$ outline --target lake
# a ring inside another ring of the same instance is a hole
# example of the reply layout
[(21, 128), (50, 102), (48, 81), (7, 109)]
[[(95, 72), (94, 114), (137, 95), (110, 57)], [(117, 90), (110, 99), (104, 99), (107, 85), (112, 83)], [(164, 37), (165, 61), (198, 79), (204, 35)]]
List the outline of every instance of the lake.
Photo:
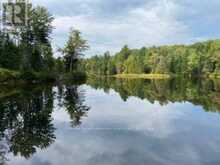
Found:
[(58, 165), (62, 164), (69, 165), (75, 164), (84, 165), (132, 165), (136, 164), (141, 165), (171, 165), (175, 164), (182, 165), (190, 164), (197, 165), (220, 165), (220, 80), (187, 80), (182, 78), (167, 80), (128, 80), (106, 78), (94, 79), (90, 78), (85, 84), (79, 85), (74, 84), (38, 85), (13, 87), (5, 86), (0, 86), (0, 164), (21, 165)]

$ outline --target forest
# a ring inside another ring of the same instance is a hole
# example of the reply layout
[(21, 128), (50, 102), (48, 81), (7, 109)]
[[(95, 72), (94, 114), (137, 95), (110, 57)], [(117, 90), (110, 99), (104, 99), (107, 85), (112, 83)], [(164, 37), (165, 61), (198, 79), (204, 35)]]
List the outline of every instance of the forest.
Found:
[(144, 47), (140, 49), (130, 49), (126, 44), (119, 52), (111, 56), (109, 52), (104, 53), (104, 55), (97, 55), (93, 57), (83, 60), (84, 67), (86, 71), (89, 75), (109, 75), (132, 74), (163, 74), (174, 75), (195, 76), (199, 76), (220, 77), (220, 40), (210, 40), (212, 41), (201, 42), (190, 45), (178, 45), (168, 46), (152, 47), (148, 48)]
[[(51, 45), (50, 40), (50, 36), (52, 32), (52, 25), (53, 17), (49, 13), (46, 8), (42, 7), (38, 7), (34, 8), (29, 8), (29, 20), (27, 25), (21, 27), (6, 29), (2, 29), (0, 32), (1, 37), (0, 38), (0, 67), (5, 69), (1, 69), (1, 81), (8, 78), (12, 77), (16, 78), (19, 76), (24, 78), (28, 78), (27, 76), (28, 74), (30, 78), (34, 76), (31, 73), (44, 71), (46, 73), (54, 70), (55, 63), (55, 59), (53, 58), (53, 54)], [(19, 75), (19, 72), (22, 72), (22, 75)]]
[(54, 57), (54, 50), (52, 47), (51, 41), (52, 41), (51, 35), (54, 28), (52, 25), (54, 18), (45, 7), (40, 6), (34, 7), (31, 4), (28, 10), (29, 17), (26, 26), (11, 27), (6, 30), (4, 28), (0, 30), (0, 82), (4, 82), (18, 80), (22, 80), (31, 82), (42, 81), (53, 81), (67, 79), (85, 79), (87, 75), (92, 76), (134, 75), (152, 75), (152, 77), (156, 77), (158, 75), (181, 76), (196, 77), (209, 77), (220, 78), (220, 39), (197, 43), (190, 45), (181, 45), (150, 47), (144, 47), (140, 49), (130, 49), (126, 44), (117, 54), (112, 54), (108, 51), (101, 55), (96, 55), (89, 58), (83, 58), (85, 51), (89, 49), (89, 46), (87, 40), (83, 39), (80, 31), (73, 28), (70, 29), (69, 36), (63, 48), (58, 48), (55, 51), (60, 52), (61, 56), (56, 58)]
[(59, 51), (63, 55), (55, 59), (54, 52), (51, 42), (52, 40), (51, 35), (53, 31), (54, 27), (52, 25), (54, 18), (48, 11), (47, 8), (40, 6), (33, 7), (33, 5), (30, 5), (27, 10), (23, 10), (20, 12), (28, 12), (28, 19), (27, 24), (20, 26), (4, 26), (0, 31), (0, 82), (4, 82), (21, 80), (27, 82), (49, 81), (53, 81), (59, 79), (64, 79), (64, 77), (75, 77), (80, 78), (85, 77), (84, 73), (79, 72), (79, 62), (84, 51), (88, 49), (87, 41), (81, 38), (81, 32), (75, 29), (71, 28), (69, 33), (69, 37), (63, 48), (58, 48), (54, 51)]

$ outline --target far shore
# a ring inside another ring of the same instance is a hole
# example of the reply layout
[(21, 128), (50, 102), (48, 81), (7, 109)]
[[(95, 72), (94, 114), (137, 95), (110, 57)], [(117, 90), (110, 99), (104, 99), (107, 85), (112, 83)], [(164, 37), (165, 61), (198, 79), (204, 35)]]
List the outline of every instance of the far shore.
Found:
[(113, 75), (112, 77), (124, 79), (167, 79), (171, 78), (171, 75), (167, 74), (116, 74), (118, 75)]
[[(88, 75), (88, 77), (101, 77), (99, 78), (105, 77), (109, 77), (121, 79), (159, 79), (157, 80), (164, 79), (168, 79), (177, 77), (181, 77), (185, 75), (164, 74), (117, 74), (115, 75), (103, 75), (105, 76), (97, 75)], [(207, 75), (193, 76), (188, 76), (188, 78), (192, 77), (199, 78), (205, 78), (216, 79), (220, 79), (220, 74), (205, 74)], [(185, 76), (187, 77), (186, 74)]]

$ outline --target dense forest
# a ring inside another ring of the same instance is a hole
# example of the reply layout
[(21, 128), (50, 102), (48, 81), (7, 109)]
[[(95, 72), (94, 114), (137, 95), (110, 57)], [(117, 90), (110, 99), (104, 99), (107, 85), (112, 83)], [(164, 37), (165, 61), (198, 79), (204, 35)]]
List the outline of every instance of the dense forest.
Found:
[(83, 59), (84, 52), (89, 48), (87, 41), (82, 38), (81, 32), (75, 29), (71, 28), (68, 39), (63, 48), (56, 49), (63, 55), (55, 59), (54, 54), (51, 44), (51, 36), (53, 29), (52, 23), (54, 19), (53, 17), (46, 8), (40, 6), (34, 7), (31, 4), (28, 10), (28, 20), (26, 25), (16, 27), (12, 27), (0, 29), (0, 82), (21, 79), (27, 81), (39, 80), (46, 81), (64, 79), (68, 77), (80, 79), (89, 75), (104, 76), (108, 75), (149, 74), (197, 76), (204, 76), (220, 78), (220, 40), (215, 40), (197, 43), (190, 45), (183, 45), (165, 46), (136, 49), (130, 49), (126, 44), (119, 52), (112, 56), (109, 52), (105, 52), (104, 55), (97, 55), (87, 59)]
[[(81, 34), (78, 30), (71, 28), (68, 40), (63, 48), (59, 48), (59, 51), (64, 55), (56, 59), (53, 54), (53, 50), (51, 44), (51, 36), (53, 29), (52, 23), (54, 19), (52, 15), (48, 11), (45, 7), (38, 6), (33, 8), (33, 5), (29, 5), (28, 11), (24, 10), (20, 12), (28, 12), (28, 19), (27, 24), (20, 26), (4, 26), (0, 31), (0, 82), (3, 82), (16, 79), (29, 80), (31, 81), (36, 80), (52, 80), (56, 79), (62, 75), (68, 73), (77, 73), (79, 65), (78, 65), (84, 51), (89, 48), (86, 40), (82, 39)], [(75, 74), (76, 76), (79, 74)]]
[(208, 75), (216, 77), (219, 77), (220, 73), (220, 40), (214, 40), (212, 41), (202, 42), (191, 45), (182, 45), (166, 46), (154, 47), (148, 48), (144, 47), (140, 49), (130, 49), (127, 45), (122, 48), (121, 51), (112, 56), (107, 52), (100, 56), (97, 55), (84, 61), (84, 66), (88, 74), (93, 75), (105, 75), (128, 74), (162, 74), (196, 76)]
[[(13, 27), (9, 27), (9, 29), (0, 31), (0, 67), (5, 69), (9, 69), (9, 70), (26, 72), (30, 71), (40, 72), (42, 71), (46, 72), (53, 71), (55, 64), (55, 59), (53, 58), (53, 54), (51, 45), (50, 40), (50, 36), (52, 32), (53, 27), (52, 26), (53, 17), (49, 13), (46, 8), (42, 7), (38, 7), (34, 8), (30, 8), (28, 12), (29, 12), (29, 20), (26, 26), (11, 28)], [(24, 75), (28, 75), (25, 72)], [(3, 79), (3, 77), (0, 78)]]

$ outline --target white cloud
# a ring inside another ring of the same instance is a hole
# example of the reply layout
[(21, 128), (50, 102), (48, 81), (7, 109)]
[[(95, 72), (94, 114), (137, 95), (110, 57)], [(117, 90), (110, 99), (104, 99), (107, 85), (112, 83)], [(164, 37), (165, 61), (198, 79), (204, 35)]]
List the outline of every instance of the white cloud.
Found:
[[(112, 17), (112, 19), (107, 18), (103, 18), (96, 15), (84, 15), (62, 16), (56, 18), (53, 24), (56, 28), (54, 32), (55, 37), (61, 36), (66, 38), (68, 30), (72, 26), (81, 30), (85, 38), (87, 38), (91, 46), (91, 50), (90, 53), (100, 53), (106, 50), (109, 50), (113, 52), (118, 51), (124, 44), (128, 44), (131, 48), (138, 48), (138, 47), (155, 45), (171, 43), (182, 42), (188, 37), (189, 32), (186, 26), (181, 22), (177, 21), (178, 10), (178, 6), (171, 1), (164, 0), (160, 0), (155, 3), (151, 3), (143, 7), (135, 8), (130, 9), (126, 14), (120, 15), (117, 17)], [(55, 42), (58, 42), (55, 38)]]
[(54, 31), (53, 38), (53, 45), (63, 45), (68, 35), (67, 33), (70, 26), (74, 26), (83, 32), (84, 37), (89, 41), (91, 48), (87, 55), (93, 55), (96, 53), (101, 53), (107, 50), (114, 52), (119, 50), (124, 44), (128, 44), (131, 48), (136, 48), (144, 46), (185, 43), (189, 43), (199, 41), (206, 39), (214, 39), (220, 37), (219, 28), (218, 30), (220, 18), (219, 13), (220, 0), (213, 0), (211, 4), (209, 0), (157, 0), (119, 0), (121, 1), (113, 0), (64, 0), (60, 1), (54, 0), (31, 0), (35, 4), (46, 6), (56, 19), (53, 24), (58, 28)]

